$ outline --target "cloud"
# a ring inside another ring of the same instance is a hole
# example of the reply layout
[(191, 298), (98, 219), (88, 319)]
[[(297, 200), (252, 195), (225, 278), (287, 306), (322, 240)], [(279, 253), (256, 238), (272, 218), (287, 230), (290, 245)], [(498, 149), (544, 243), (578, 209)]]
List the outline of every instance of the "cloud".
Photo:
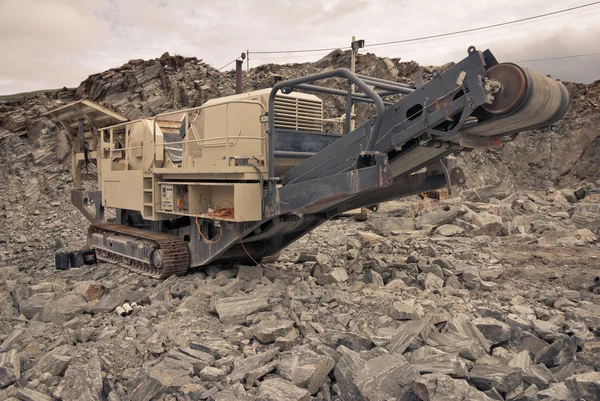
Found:
[(524, 60), (519, 64), (524, 67), (533, 69), (539, 72), (567, 81), (588, 83), (600, 79), (600, 54), (591, 56), (557, 59), (556, 57), (579, 55), (594, 53), (600, 53), (600, 45), (597, 40), (600, 36), (600, 27), (595, 27), (579, 30), (569, 27), (556, 32), (550, 32), (530, 38), (522, 42), (517, 47), (513, 44), (500, 42), (495, 46), (497, 55), (508, 57), (512, 60), (519, 61)]
[[(388, 0), (308, 0), (301, 2), (290, 0), (275, 1), (265, 0), (45, 0), (0, 0), (0, 50), (3, 60), (0, 64), (0, 94), (66, 86), (77, 86), (87, 76), (121, 64), (135, 58), (155, 58), (166, 52), (201, 58), (219, 68), (247, 49), (251, 50), (250, 59), (252, 67), (264, 62), (294, 62), (315, 61), (326, 53), (300, 53), (272, 55), (252, 54), (253, 50), (280, 50), (348, 46), (352, 35), (366, 40), (367, 44), (436, 34), (495, 23), (556, 10), (556, 4), (545, 0), (532, 0), (525, 5), (517, 0), (502, 2), (479, 1), (463, 8), (462, 3), (442, 0), (430, 0), (425, 6), (423, 2)], [(595, 43), (594, 38), (600, 37), (597, 23), (600, 7), (592, 7), (583, 10), (524, 24), (440, 39), (367, 49), (381, 56), (400, 57), (406, 61), (414, 59), (424, 65), (439, 64), (463, 58), (469, 45), (474, 44), (479, 48), (490, 48), (501, 60), (526, 60), (600, 51), (600, 43)], [(600, 78), (599, 57), (526, 63), (536, 70), (567, 80), (589, 81)]]

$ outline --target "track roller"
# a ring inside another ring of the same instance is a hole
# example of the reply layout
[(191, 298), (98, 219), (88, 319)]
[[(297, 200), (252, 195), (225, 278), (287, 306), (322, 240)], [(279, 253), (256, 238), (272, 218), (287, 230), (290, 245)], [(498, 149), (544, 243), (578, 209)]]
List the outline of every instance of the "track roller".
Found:
[(113, 223), (103, 223), (90, 226), (88, 230), (88, 246), (96, 250), (98, 259), (113, 263), (117, 263), (130, 270), (158, 279), (164, 279), (172, 275), (183, 275), (189, 267), (189, 252), (186, 242), (180, 237), (164, 233), (145, 230)]

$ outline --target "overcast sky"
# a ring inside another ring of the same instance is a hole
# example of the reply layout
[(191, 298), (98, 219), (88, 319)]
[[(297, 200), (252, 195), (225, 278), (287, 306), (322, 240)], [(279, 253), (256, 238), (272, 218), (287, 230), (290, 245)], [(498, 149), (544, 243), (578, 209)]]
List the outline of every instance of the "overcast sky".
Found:
[[(285, 50), (347, 46), (353, 34), (370, 44), (431, 35), (483, 26), (541, 14), (588, 3), (593, 0), (563, 0), (559, 2), (544, 0), (467, 1), (441, 0), (413, 1), (391, 0), (118, 0), (0, 0), (0, 94), (77, 85), (89, 75), (120, 65), (131, 59), (159, 57), (164, 52), (198, 57), (218, 68), (249, 48), (252, 67), (260, 64), (315, 61), (328, 52), (273, 55), (251, 53), (254, 51)], [(423, 65), (439, 65), (464, 58), (469, 44), (481, 49), (490, 48), (500, 61), (517, 61), (600, 52), (600, 3), (593, 6), (559, 15), (499, 28), (438, 39), (363, 49), (381, 56), (400, 57), (405, 61), (414, 60)], [(523, 65), (564, 80), (589, 82), (600, 79), (600, 55), (522, 63)]]

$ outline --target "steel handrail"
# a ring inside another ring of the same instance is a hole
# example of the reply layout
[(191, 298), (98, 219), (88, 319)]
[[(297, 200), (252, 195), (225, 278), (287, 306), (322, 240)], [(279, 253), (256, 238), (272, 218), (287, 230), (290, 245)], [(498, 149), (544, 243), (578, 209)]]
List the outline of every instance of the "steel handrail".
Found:
[[(337, 77), (345, 78), (356, 85), (366, 95), (352, 95), (352, 99), (367, 101), (374, 103), (376, 107), (377, 111), (372, 128), (367, 141), (366, 151), (370, 151), (374, 148), (379, 131), (382, 122), (385, 109), (383, 101), (376, 91), (368, 85), (360, 78), (349, 70), (344, 68), (339, 68), (334, 70), (285, 81), (277, 83), (272, 89), (269, 96), (268, 119), (268, 154), (267, 158), (268, 164), (268, 173), (269, 179), (274, 179), (274, 141), (275, 123), (274, 118), (275, 110), (275, 97), (280, 90), (286, 89), (301, 88), (307, 90), (342, 95), (341, 91), (328, 88), (304, 84), (328, 78)], [(343, 92), (344, 97), (348, 95), (348, 92)]]

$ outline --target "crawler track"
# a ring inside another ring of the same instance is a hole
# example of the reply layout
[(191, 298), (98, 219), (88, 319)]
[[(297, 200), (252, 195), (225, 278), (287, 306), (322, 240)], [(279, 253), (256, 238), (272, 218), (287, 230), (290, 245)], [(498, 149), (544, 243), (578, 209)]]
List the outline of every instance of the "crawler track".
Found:
[(161, 258), (162, 262), (159, 267), (150, 262), (120, 254), (104, 247), (90, 244), (96, 251), (98, 259), (109, 262), (118, 264), (132, 271), (152, 277), (152, 278), (163, 279), (173, 275), (183, 275), (187, 270), (189, 266), (189, 252), (185, 241), (181, 238), (177, 236), (159, 232), (150, 231), (113, 223), (100, 223), (102, 224), (91, 225), (88, 230), (88, 240), (93, 233), (114, 234), (120, 234), (156, 243), (155, 249), (160, 250), (162, 254)]

